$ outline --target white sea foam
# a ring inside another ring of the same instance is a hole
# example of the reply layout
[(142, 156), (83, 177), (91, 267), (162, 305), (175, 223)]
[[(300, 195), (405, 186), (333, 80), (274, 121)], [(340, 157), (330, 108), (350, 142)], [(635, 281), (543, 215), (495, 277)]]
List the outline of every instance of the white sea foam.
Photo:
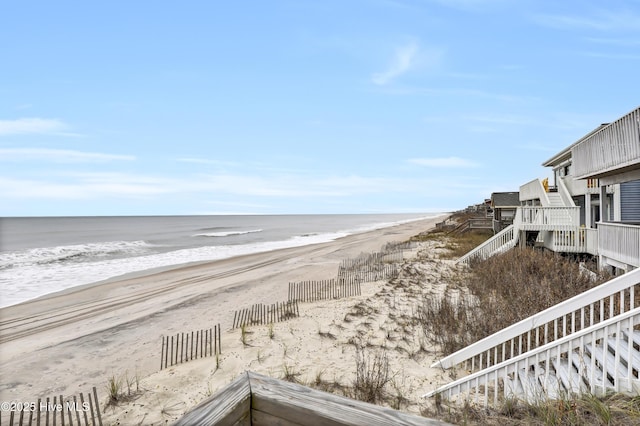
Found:
[(113, 256), (134, 256), (146, 253), (152, 246), (144, 241), (110, 241), (106, 242), (91, 243), (72, 245), (38, 248), (0, 253), (0, 270), (12, 267), (35, 265), (46, 265), (54, 263), (58, 263), (74, 261), (80, 262), (102, 257)]
[(254, 233), (258, 233), (264, 231), (261, 229), (254, 229), (256, 230), (240, 231), (231, 231), (219, 232), (205, 233), (201, 233), (193, 235), (195, 237), (226, 237), (231, 236), (244, 235)]
[[(142, 271), (160, 267), (170, 267), (188, 263), (223, 259), (247, 254), (263, 252), (326, 242), (350, 235), (383, 228), (426, 218), (426, 217), (393, 222), (383, 222), (335, 232), (315, 233), (307, 233), (278, 241), (261, 242), (233, 245), (214, 245), (181, 249), (159, 253), (157, 247), (142, 241), (118, 241), (33, 249), (13, 252), (0, 253), (0, 286), (3, 290), (0, 299), (0, 307), (4, 307), (76, 286), (100, 281), (129, 273)], [(252, 232), (261, 232), (257, 228)]]

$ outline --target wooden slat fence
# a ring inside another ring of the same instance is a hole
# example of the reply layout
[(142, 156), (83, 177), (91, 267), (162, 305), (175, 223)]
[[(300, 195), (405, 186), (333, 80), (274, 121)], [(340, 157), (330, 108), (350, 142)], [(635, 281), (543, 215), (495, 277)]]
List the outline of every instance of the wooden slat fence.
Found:
[(161, 370), (165, 368), (192, 360), (205, 357), (214, 356), (221, 353), (221, 330), (220, 323), (212, 328), (184, 333), (179, 333), (174, 336), (162, 336), (161, 363)]
[(382, 252), (388, 252), (400, 250), (400, 251), (405, 250), (411, 250), (415, 249), (418, 245), (416, 241), (406, 241), (402, 242), (389, 242), (382, 247)]
[(87, 392), (86, 396), (82, 393), (64, 398), (62, 395), (44, 398), (40, 398), (35, 402), (16, 402), (4, 403), (0, 415), (0, 425), (19, 426), (46, 426), (53, 425), (102, 426), (100, 407), (95, 386), (92, 393)]
[(294, 282), (289, 282), (289, 302), (294, 300), (304, 302), (308, 302), (321, 300), (334, 299), (359, 295), (361, 294), (361, 290), (360, 281), (355, 279), (343, 280), (329, 279), (331, 280)]
[(291, 301), (277, 303), (269, 305), (259, 304), (255, 304), (250, 308), (239, 310), (234, 313), (233, 328), (239, 328), (243, 326), (254, 325), (260, 325), (284, 321), (299, 316), (299, 309), (297, 300), (289, 300)]
[(338, 272), (338, 281), (343, 282), (355, 281), (358, 282), (370, 282), (398, 277), (397, 276), (399, 272), (397, 265), (393, 264), (369, 264), (364, 267), (356, 268), (345, 268), (340, 265)]

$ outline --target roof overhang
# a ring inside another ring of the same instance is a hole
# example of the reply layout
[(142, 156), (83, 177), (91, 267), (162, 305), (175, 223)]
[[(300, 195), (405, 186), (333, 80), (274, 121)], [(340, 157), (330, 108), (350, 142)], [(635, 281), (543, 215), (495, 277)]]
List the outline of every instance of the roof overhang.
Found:
[(572, 148), (579, 143), (592, 135), (603, 128), (609, 125), (609, 123), (603, 123), (595, 129), (590, 132), (555, 155), (541, 164), (545, 167), (553, 167), (561, 164), (571, 159), (572, 155)]

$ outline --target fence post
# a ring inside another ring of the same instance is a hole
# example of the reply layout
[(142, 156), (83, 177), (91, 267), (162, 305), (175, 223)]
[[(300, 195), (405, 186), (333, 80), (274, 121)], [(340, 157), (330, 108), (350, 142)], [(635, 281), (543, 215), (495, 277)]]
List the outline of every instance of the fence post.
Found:
[[(85, 425), (87, 425), (89, 424), (87, 415), (87, 411), (85, 408), (85, 403), (82, 391), (80, 394), (80, 400), (84, 417)], [(31, 422), (30, 423), (31, 425)]]
[(102, 426), (102, 421), (100, 411), (100, 405), (97, 396), (97, 392), (95, 387), (93, 387), (93, 390), (94, 398), (96, 402), (96, 410), (98, 418), (99, 424), (101, 426)]

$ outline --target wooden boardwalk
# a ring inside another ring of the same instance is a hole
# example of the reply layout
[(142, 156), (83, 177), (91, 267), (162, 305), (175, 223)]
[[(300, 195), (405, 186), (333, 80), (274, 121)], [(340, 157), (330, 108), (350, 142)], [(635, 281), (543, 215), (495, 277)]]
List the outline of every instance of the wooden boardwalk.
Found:
[(287, 426), (300, 425), (351, 425), (386, 426), (390, 425), (411, 426), (444, 425), (446, 423), (397, 411), (386, 407), (378, 406), (312, 389), (301, 385), (275, 379), (252, 372), (246, 372), (213, 396), (201, 403), (175, 423), (176, 426), (207, 425), (240, 425), (252, 426), (283, 425)]

